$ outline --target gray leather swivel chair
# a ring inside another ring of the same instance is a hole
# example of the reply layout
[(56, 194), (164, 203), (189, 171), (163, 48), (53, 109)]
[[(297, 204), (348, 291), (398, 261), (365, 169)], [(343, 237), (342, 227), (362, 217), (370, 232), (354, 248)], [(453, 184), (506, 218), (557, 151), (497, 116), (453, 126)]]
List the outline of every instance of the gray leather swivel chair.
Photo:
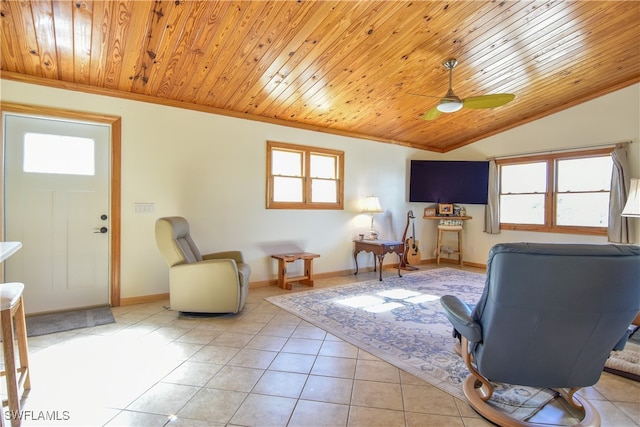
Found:
[(470, 373), (463, 385), (463, 391), (472, 407), (484, 417), (502, 426), (531, 425), (511, 418), (487, 403), (493, 391), (490, 381), (555, 390), (583, 415), (583, 425), (600, 425), (600, 418), (593, 405), (576, 393), (577, 389), (593, 385), (599, 380), (606, 360), (640, 309), (640, 247), (623, 245), (512, 243), (493, 246), (488, 259), (485, 288), (477, 305), (473, 308), (454, 296), (447, 295), (441, 298), (442, 305), (457, 334), (461, 335), (461, 353)]
[(156, 220), (155, 231), (157, 246), (169, 267), (170, 281), (170, 309), (185, 313), (238, 313), (244, 306), (249, 288), (250, 265), (246, 264), (240, 251), (228, 251), (202, 255), (191, 237), (187, 220), (181, 217), (167, 217)]

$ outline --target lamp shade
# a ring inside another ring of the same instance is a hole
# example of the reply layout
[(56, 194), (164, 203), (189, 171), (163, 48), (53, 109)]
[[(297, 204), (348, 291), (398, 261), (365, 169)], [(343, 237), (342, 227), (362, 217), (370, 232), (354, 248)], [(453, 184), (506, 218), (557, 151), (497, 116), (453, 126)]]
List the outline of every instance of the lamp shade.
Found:
[(378, 197), (373, 195), (371, 196), (366, 197), (363, 206), (362, 213), (367, 213), (371, 214), (378, 213), (382, 213), (383, 211), (380, 204)]
[(630, 183), (630, 187), (629, 196), (625, 206), (621, 215), (627, 217), (640, 217), (640, 178), (632, 178)]

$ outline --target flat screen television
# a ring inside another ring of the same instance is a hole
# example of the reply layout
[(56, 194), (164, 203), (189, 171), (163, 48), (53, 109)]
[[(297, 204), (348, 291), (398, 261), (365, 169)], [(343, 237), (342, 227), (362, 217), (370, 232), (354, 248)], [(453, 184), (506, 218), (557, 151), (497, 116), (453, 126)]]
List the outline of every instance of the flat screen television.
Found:
[(409, 202), (447, 203), (470, 204), (487, 204), (489, 161), (445, 161), (411, 160), (410, 171)]

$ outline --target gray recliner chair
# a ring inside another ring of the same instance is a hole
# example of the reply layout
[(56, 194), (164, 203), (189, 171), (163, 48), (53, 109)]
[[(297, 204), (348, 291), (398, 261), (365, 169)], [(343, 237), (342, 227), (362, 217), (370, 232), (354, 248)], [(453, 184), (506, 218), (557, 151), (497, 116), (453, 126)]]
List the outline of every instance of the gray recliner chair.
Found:
[(242, 253), (238, 251), (228, 251), (202, 255), (191, 237), (187, 220), (181, 217), (167, 217), (156, 220), (155, 231), (157, 246), (169, 267), (170, 281), (170, 309), (185, 313), (237, 313), (241, 311), (245, 303), (249, 288), (250, 266), (244, 262)]
[(627, 245), (513, 243), (495, 245), (489, 255), (485, 288), (477, 305), (473, 308), (453, 295), (441, 297), (441, 302), (456, 334), (461, 337), (460, 351), (470, 373), (463, 385), (463, 391), (472, 407), (484, 417), (502, 426), (535, 425), (511, 418), (488, 403), (493, 391), (490, 381), (517, 385), (554, 389), (582, 415), (583, 425), (600, 425), (600, 419), (596, 410), (586, 399), (576, 394), (580, 388), (594, 385), (599, 379), (611, 351), (625, 334), (630, 324), (640, 309), (640, 247)]

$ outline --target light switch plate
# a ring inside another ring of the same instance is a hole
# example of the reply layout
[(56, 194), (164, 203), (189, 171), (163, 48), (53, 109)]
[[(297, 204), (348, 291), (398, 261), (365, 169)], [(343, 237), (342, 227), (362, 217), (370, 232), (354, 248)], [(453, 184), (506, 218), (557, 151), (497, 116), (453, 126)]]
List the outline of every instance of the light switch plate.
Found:
[(135, 203), (134, 204), (134, 213), (137, 214), (153, 214), (155, 211), (155, 204), (153, 203), (143, 203), (137, 202)]

